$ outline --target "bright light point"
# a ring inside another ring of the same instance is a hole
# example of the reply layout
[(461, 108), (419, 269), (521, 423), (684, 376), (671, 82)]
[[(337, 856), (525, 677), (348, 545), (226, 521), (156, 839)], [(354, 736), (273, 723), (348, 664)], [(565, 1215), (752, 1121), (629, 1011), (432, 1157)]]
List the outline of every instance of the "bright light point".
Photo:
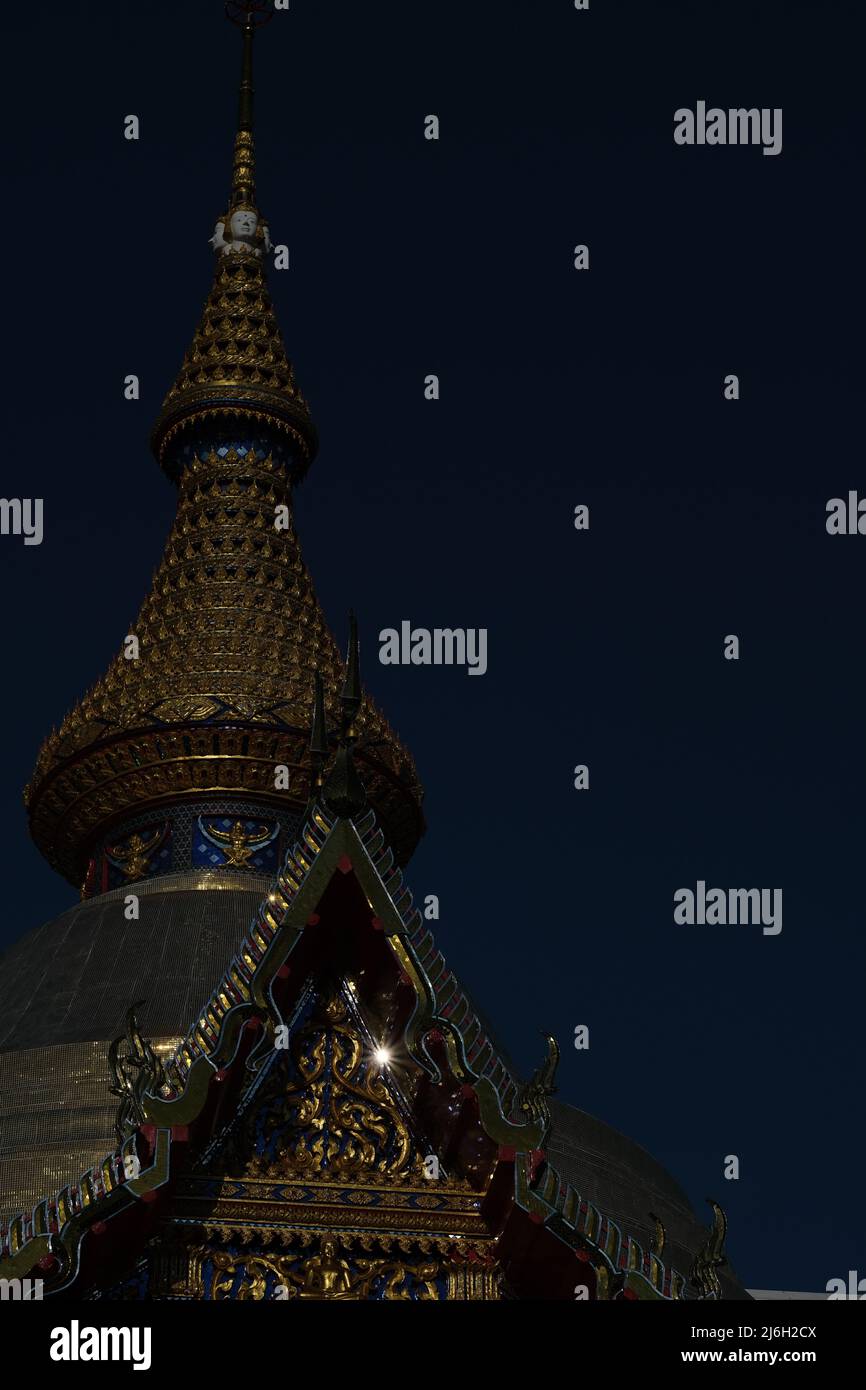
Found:
[(381, 1066), (387, 1065), (391, 1059), (391, 1054), (389, 1050), (385, 1048), (377, 1048), (374, 1053), (374, 1060)]

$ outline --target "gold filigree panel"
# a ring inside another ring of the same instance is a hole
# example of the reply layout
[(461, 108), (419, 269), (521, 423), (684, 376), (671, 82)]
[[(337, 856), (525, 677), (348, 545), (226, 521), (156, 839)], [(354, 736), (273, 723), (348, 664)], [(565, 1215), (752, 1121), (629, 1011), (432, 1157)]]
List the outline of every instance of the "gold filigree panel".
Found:
[(399, 1301), (498, 1300), (502, 1294), (502, 1277), (492, 1250), (448, 1241), (389, 1237), (361, 1237), (302, 1228), (287, 1236), (283, 1252), (241, 1248), (223, 1249), (193, 1242), (183, 1247), (155, 1243), (150, 1250), (152, 1296), (214, 1301)]
[[(322, 673), (331, 725), (337, 723), (344, 662), (321, 612), (290, 518), (285, 529), (274, 528), (276, 506), (290, 507), (290, 485), (280, 458), (230, 450), (223, 458), (215, 451), (191, 463), (181, 478), (177, 517), (152, 588), (131, 630), (140, 643), (138, 660), (118, 655), (107, 672), (44, 743), (27, 795), (33, 836), (45, 856), (77, 885), (89, 850), (106, 824), (127, 810), (205, 788), (275, 796), (274, 767), (287, 762), (299, 805), (305, 803), (309, 785), (308, 750), (314, 670)], [(420, 834), (420, 789), (410, 756), (371, 701), (365, 699), (358, 721), (358, 755), (369, 796), (399, 857), (405, 861)], [(261, 726), (247, 733), (238, 724)]]
[(255, 1103), (224, 1154), (213, 1160), (212, 1169), (240, 1178), (264, 1178), (282, 1181), (324, 1180), (341, 1185), (386, 1177), (423, 1186), (423, 1156), (415, 1145), (397, 1099), (337, 991), (329, 988), (314, 1004), (306, 1022), (294, 1030), (284, 1057), (277, 1056), (256, 1095)]

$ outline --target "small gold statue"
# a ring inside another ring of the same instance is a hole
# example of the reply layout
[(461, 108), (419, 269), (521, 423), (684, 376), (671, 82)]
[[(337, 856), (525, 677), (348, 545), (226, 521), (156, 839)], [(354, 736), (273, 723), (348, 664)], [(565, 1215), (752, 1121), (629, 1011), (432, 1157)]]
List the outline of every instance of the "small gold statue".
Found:
[(348, 1263), (337, 1255), (337, 1242), (333, 1236), (323, 1236), (321, 1240), (320, 1254), (307, 1261), (304, 1267), (304, 1285), (300, 1298), (325, 1299), (344, 1299), (352, 1296), (351, 1272)]
[(225, 862), (228, 867), (247, 868), (252, 855), (275, 838), (277, 831), (269, 829), (268, 825), (260, 825), (247, 832), (240, 820), (234, 822), (228, 831), (206, 826), (200, 817), (199, 824), (203, 834), (225, 854)]
[(136, 833), (120, 846), (106, 846), (106, 855), (115, 866), (121, 869), (126, 880), (134, 880), (143, 876), (150, 867), (150, 856), (166, 836), (166, 826), (156, 828), (149, 836)]

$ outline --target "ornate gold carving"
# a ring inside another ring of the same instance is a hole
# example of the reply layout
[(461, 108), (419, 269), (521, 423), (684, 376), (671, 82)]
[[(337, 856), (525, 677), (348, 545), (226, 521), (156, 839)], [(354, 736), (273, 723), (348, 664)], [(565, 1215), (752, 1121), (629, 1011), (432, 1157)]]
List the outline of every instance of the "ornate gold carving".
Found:
[[(309, 731), (312, 720), (312, 671), (322, 672), (330, 727), (337, 727), (344, 663), (319, 607), (291, 522), (286, 530), (275, 530), (275, 507), (290, 503), (289, 483), (280, 459), (231, 451), (194, 460), (180, 479), (178, 515), (152, 588), (132, 629), (141, 644), (137, 662), (118, 655), (106, 674), (44, 743), (27, 795), (33, 836), (42, 851), (76, 886), (82, 881), (90, 849), (112, 822), (130, 810), (164, 804), (202, 791), (254, 795), (282, 804), (305, 805), (310, 784)], [(421, 831), (420, 790), (411, 759), (371, 700), (365, 700), (357, 721), (359, 738), (355, 751), (368, 796), (399, 859), (405, 862)], [(289, 766), (289, 792), (274, 790), (274, 766)]]
[(224, 402), (227, 391), (236, 398), (239, 415), (249, 406), (295, 427), (308, 462), (315, 450), (315, 434), (306, 400), (298, 389), (267, 289), (264, 260), (251, 251), (216, 257), (213, 285), (191, 344), (176, 379), (166, 397), (154, 434), (154, 446), (161, 457), (167, 433), (181, 420), (191, 424), (209, 404)]
[[(478, 1212), (459, 1211), (448, 1205), (434, 1213), (421, 1212), (407, 1204), (399, 1207), (381, 1205), (365, 1209), (347, 1204), (341, 1196), (339, 1200), (333, 1200), (326, 1203), (259, 1203), (222, 1201), (215, 1206), (212, 1215), (227, 1228), (238, 1228), (251, 1219), (271, 1225), (318, 1221), (334, 1229), (398, 1233), (407, 1231), (415, 1235), (433, 1235), (443, 1229), (478, 1240), (488, 1232)], [(199, 1205), (186, 1200), (178, 1203), (178, 1210), (187, 1219), (196, 1219), (200, 1212)]]
[(110, 1044), (108, 1058), (111, 1079), (110, 1092), (121, 1099), (114, 1127), (117, 1138), (120, 1143), (145, 1119), (143, 1097), (147, 1091), (157, 1092), (165, 1082), (165, 1071), (161, 1060), (151, 1044), (141, 1036), (135, 1012), (141, 1001), (128, 1010), (126, 1018), (126, 1036), (121, 1035)]
[[(384, 1174), (394, 1177), (422, 1179), (423, 1157), (414, 1151), (409, 1130), (382, 1075), (365, 1052), (361, 1037), (348, 1019), (345, 1004), (335, 992), (321, 1000), (310, 1020), (292, 1039), (291, 1057), (298, 1079), (287, 1083), (283, 1069), (275, 1064), (252, 1121), (261, 1133), (262, 1115), (265, 1123), (264, 1154), (249, 1157), (244, 1174), (272, 1178), (327, 1178), (333, 1182), (348, 1182)], [(252, 1132), (248, 1127), (243, 1140), (251, 1146)], [(355, 1203), (364, 1204), (363, 1194), (356, 1195)]]
[(247, 868), (254, 852), (273, 838), (273, 833), (267, 825), (259, 826), (248, 832), (244, 828), (243, 823), (239, 820), (234, 822), (229, 831), (223, 831), (211, 825), (203, 832), (224, 851), (227, 866)]
[(151, 1270), (151, 1291), (155, 1297), (182, 1297), (200, 1299), (204, 1297), (204, 1286), (201, 1267), (205, 1251), (199, 1249), (189, 1250), (184, 1246), (176, 1247), (160, 1240), (152, 1246), (149, 1254)]
[(262, 1225), (256, 1216), (257, 1224), (224, 1225), (218, 1222), (168, 1223), (149, 1248), (151, 1294), (155, 1297), (211, 1298), (218, 1301), (373, 1299), (411, 1301), (499, 1299), (502, 1294), (502, 1276), (497, 1262), (494, 1242), (487, 1234), (479, 1240), (444, 1234), (429, 1235), (321, 1229), (322, 1224), (299, 1224), (290, 1228)]
[(517, 1104), (519, 1109), (529, 1121), (543, 1121), (546, 1130), (550, 1124), (547, 1102), (547, 1096), (555, 1092), (555, 1077), (560, 1055), (559, 1047), (553, 1035), (545, 1035), (548, 1050), (546, 1059), (535, 1071), (529, 1080), (520, 1087)]
[(727, 1229), (727, 1219), (724, 1211), (718, 1203), (711, 1199), (707, 1199), (713, 1211), (713, 1223), (706, 1240), (696, 1255), (690, 1273), (691, 1282), (698, 1290), (700, 1298), (717, 1301), (723, 1295), (717, 1271), (727, 1263), (724, 1247)]
[(351, 1296), (353, 1280), (348, 1262), (337, 1255), (337, 1240), (332, 1236), (322, 1236), (320, 1255), (311, 1257), (302, 1265), (303, 1277), (303, 1286), (300, 1296), (326, 1299)]
[(253, 138), (251, 130), (239, 130), (235, 137), (232, 184), (234, 199), (253, 201), (255, 197), (255, 155)]
[[(220, 1301), (232, 1296), (239, 1301), (262, 1301), (265, 1296), (267, 1272), (274, 1273), (278, 1282), (286, 1277), (283, 1260), (263, 1256), (236, 1258), (224, 1252), (215, 1252), (210, 1256), (214, 1269), (210, 1292), (213, 1300)], [(232, 1290), (240, 1272), (242, 1279), (240, 1288), (232, 1295)]]
[(447, 1300), (493, 1301), (501, 1299), (502, 1275), (494, 1261), (490, 1259), (486, 1264), (453, 1264), (448, 1271)]
[(106, 852), (111, 860), (121, 868), (126, 879), (131, 881), (142, 877), (150, 867), (150, 854), (162, 843), (166, 833), (166, 827), (162, 826), (153, 830), (150, 835), (135, 833), (122, 845), (107, 847)]
[(666, 1242), (666, 1229), (661, 1219), (650, 1211), (650, 1219), (654, 1221), (655, 1229), (651, 1244), (651, 1252), (659, 1261), (663, 1258)]
[(310, 1300), (360, 1300), (370, 1298), (377, 1285), (377, 1296), (384, 1301), (437, 1301), (441, 1296), (435, 1281), (443, 1272), (444, 1266), (441, 1260), (390, 1260), (355, 1258), (353, 1269), (349, 1261), (338, 1253), (338, 1240), (326, 1234), (321, 1239), (320, 1252), (299, 1262), (290, 1257), (254, 1256), (234, 1256), (226, 1252), (215, 1252), (211, 1257), (215, 1271), (212, 1286), (212, 1299), (263, 1300), (267, 1295), (268, 1272), (275, 1276), (271, 1298)]
[[(286, 1300), (340, 1301), (374, 1299), (386, 1301), (494, 1300), (501, 1296), (502, 1276), (492, 1253), (452, 1241), (386, 1237), (375, 1238), (309, 1230), (297, 1230), (285, 1234), (286, 1254), (271, 1253), (258, 1249), (222, 1249), (194, 1244), (185, 1254), (170, 1248), (156, 1248), (153, 1257), (154, 1294), (243, 1301)], [(242, 1246), (255, 1242), (260, 1233), (250, 1230), (236, 1232)], [(221, 1239), (224, 1234), (219, 1228), (206, 1228), (207, 1239)]]

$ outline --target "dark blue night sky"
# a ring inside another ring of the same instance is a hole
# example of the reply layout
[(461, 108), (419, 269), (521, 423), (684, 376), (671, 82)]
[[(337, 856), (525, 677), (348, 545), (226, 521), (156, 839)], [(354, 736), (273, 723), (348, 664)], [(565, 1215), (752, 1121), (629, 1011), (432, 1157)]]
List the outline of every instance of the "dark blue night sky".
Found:
[[(325, 611), (342, 643), (350, 605), (360, 613), (364, 680), (418, 760), (429, 830), (407, 873), (416, 898), (440, 896), (439, 944), (526, 1074), (542, 1059), (542, 1028), (563, 1043), (558, 1094), (638, 1139), (682, 1181), (700, 1213), (709, 1194), (727, 1207), (732, 1264), (747, 1288), (816, 1290), (866, 1264), (863, 1085), (864, 933), (864, 536), (827, 536), (826, 500), (866, 488), (862, 436), (862, 47), (855, 3), (603, 3), (440, 0), (435, 6), (295, 0), (259, 40), (257, 58), (258, 195), (276, 241), (289, 244), (292, 268), (270, 280), (287, 347), (321, 434), (320, 454), (297, 497), (298, 531)], [(173, 517), (174, 493), (148, 451), (147, 435), (191, 337), (211, 280), (209, 237), (228, 193), (240, 47), (218, 1), (43, 4), (6, 13), (4, 496), (44, 497), (44, 544), (0, 536), (4, 668), (0, 797), (4, 946), (75, 901), (29, 842), (21, 794), (45, 733), (105, 669), (140, 607)], [(672, 113), (697, 102), (784, 109), (784, 149), (675, 147)], [(489, 671), (379, 665), (377, 633), (406, 619), (421, 627), (487, 627)], [(783, 888), (785, 927), (674, 925), (673, 893), (702, 879), (710, 886)], [(123, 401), (126, 373), (141, 375), (142, 401)], [(572, 269), (574, 244), (590, 245), (590, 272)], [(740, 662), (722, 659), (725, 634), (741, 636)], [(590, 791), (572, 790), (575, 764), (590, 765)], [(142, 140), (123, 140), (126, 114), (141, 116)], [(723, 378), (738, 373), (742, 399), (723, 400)], [(740, 1156), (741, 1180), (724, 1181), (724, 1155)], [(590, 1025), (590, 1051), (570, 1046), (576, 1025)], [(422, 138), (428, 112), (442, 121), (438, 144)], [(424, 401), (426, 374), (440, 375), (441, 400)], [(590, 531), (573, 530), (576, 504), (590, 506)]]

